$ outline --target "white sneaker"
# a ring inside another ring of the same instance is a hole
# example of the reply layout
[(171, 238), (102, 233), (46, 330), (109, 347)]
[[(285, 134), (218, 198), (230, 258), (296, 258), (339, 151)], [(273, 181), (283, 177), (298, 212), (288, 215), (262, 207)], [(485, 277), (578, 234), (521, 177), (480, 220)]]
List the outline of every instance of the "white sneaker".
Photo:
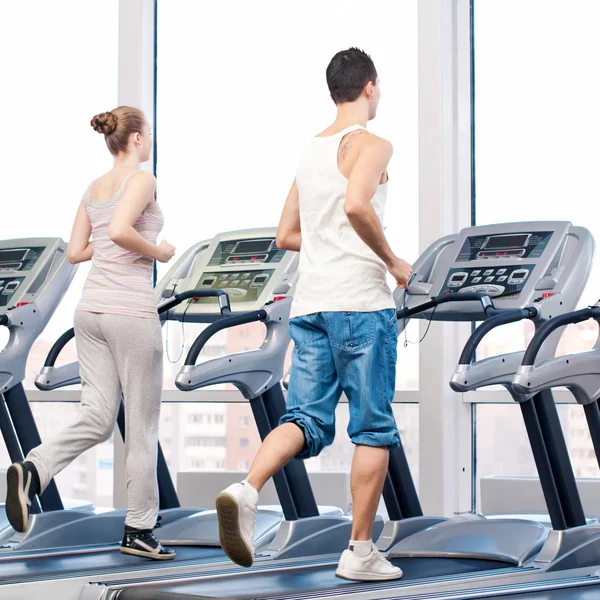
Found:
[(241, 566), (249, 567), (253, 564), (254, 554), (254, 548), (253, 544), (257, 509), (258, 492), (245, 481), (231, 485), (218, 495), (216, 502), (216, 508), (218, 517), (220, 542), (224, 551), (231, 560)]
[(403, 574), (401, 569), (393, 565), (379, 553), (377, 548), (374, 545), (371, 552), (367, 557), (360, 557), (349, 549), (345, 550), (340, 559), (336, 573), (337, 576), (345, 579), (359, 581), (373, 581), (392, 580), (401, 578)]

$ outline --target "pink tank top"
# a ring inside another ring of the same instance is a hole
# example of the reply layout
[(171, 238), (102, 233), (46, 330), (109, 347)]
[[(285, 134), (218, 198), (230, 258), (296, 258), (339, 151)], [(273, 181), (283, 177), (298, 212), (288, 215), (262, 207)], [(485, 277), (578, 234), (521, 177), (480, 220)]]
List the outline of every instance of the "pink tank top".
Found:
[[(148, 318), (157, 318), (157, 313), (153, 290), (153, 260), (120, 247), (111, 240), (108, 234), (109, 227), (128, 180), (133, 174), (127, 177), (115, 195), (105, 202), (94, 202), (90, 197), (90, 188), (86, 192), (83, 199), (92, 228), (92, 242), (93, 250), (92, 265), (84, 286), (83, 293), (76, 310), (98, 313), (106, 313)], [(163, 215), (156, 201), (146, 207), (134, 225), (138, 233), (151, 243), (155, 243), (164, 223)]]

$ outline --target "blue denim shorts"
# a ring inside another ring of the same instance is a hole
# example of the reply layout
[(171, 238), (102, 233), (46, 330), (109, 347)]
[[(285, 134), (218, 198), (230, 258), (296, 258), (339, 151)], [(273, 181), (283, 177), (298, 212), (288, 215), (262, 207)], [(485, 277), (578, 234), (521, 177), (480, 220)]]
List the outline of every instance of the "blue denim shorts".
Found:
[(287, 402), (287, 412), (279, 423), (294, 423), (304, 431), (306, 443), (298, 458), (314, 457), (333, 442), (335, 433), (335, 410), (343, 392), (348, 398), (350, 415), (348, 433), (353, 444), (393, 448), (399, 445), (399, 436), (392, 409), (395, 387), (398, 329), (396, 310), (389, 309), (373, 312), (321, 312), (294, 318), (289, 323), (290, 334), (295, 343)]

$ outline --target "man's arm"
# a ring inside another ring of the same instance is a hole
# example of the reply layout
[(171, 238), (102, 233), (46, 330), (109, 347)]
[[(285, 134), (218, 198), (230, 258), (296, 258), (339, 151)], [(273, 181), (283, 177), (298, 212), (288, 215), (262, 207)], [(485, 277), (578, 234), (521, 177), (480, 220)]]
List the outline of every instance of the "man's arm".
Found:
[(299, 208), (299, 194), (296, 181), (294, 180), (284, 206), (283, 210), (277, 230), (276, 239), (277, 246), (282, 249), (299, 252), (301, 247), (302, 241)]
[(395, 278), (399, 286), (405, 287), (412, 272), (410, 265), (395, 255), (388, 243), (381, 225), (371, 202), (384, 175), (393, 152), (392, 145), (383, 139), (377, 138), (362, 149), (349, 177), (344, 209), (350, 223), (358, 235), (373, 252), (383, 260), (390, 272)]

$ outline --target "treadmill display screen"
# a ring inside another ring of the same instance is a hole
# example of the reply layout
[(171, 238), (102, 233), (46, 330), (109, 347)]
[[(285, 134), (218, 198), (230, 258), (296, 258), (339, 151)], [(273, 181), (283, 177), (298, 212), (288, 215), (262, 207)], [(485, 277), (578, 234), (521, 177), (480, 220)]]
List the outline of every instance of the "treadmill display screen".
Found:
[(525, 258), (534, 259), (541, 257), (553, 234), (553, 231), (539, 231), (537, 232), (520, 232), (516, 233), (472, 236), (467, 238), (456, 258), (456, 262), (468, 262), (478, 260), (484, 260)]
[(492, 236), (488, 237), (484, 244), (483, 248), (490, 250), (502, 249), (525, 248), (530, 234), (518, 234), (516, 235), (508, 235)]
[(242, 241), (237, 243), (234, 249), (233, 254), (248, 254), (265, 253), (269, 251), (273, 242), (273, 239), (264, 239), (260, 240), (256, 240)]
[(238, 267), (244, 265), (251, 265), (265, 263), (276, 263), (281, 262), (287, 251), (278, 249), (274, 238), (252, 238), (250, 239), (243, 239), (223, 241), (219, 243), (210, 260), (208, 266), (215, 267), (226, 265), (229, 267)]
[(29, 251), (28, 249), (7, 249), (5, 250), (0, 250), (0, 262), (4, 263), (7, 262), (20, 262), (24, 260)]
[(6, 248), (0, 249), (0, 271), (12, 270), (15, 271), (27, 271), (31, 270), (46, 248), (43, 245), (42, 247), (14, 248)]

